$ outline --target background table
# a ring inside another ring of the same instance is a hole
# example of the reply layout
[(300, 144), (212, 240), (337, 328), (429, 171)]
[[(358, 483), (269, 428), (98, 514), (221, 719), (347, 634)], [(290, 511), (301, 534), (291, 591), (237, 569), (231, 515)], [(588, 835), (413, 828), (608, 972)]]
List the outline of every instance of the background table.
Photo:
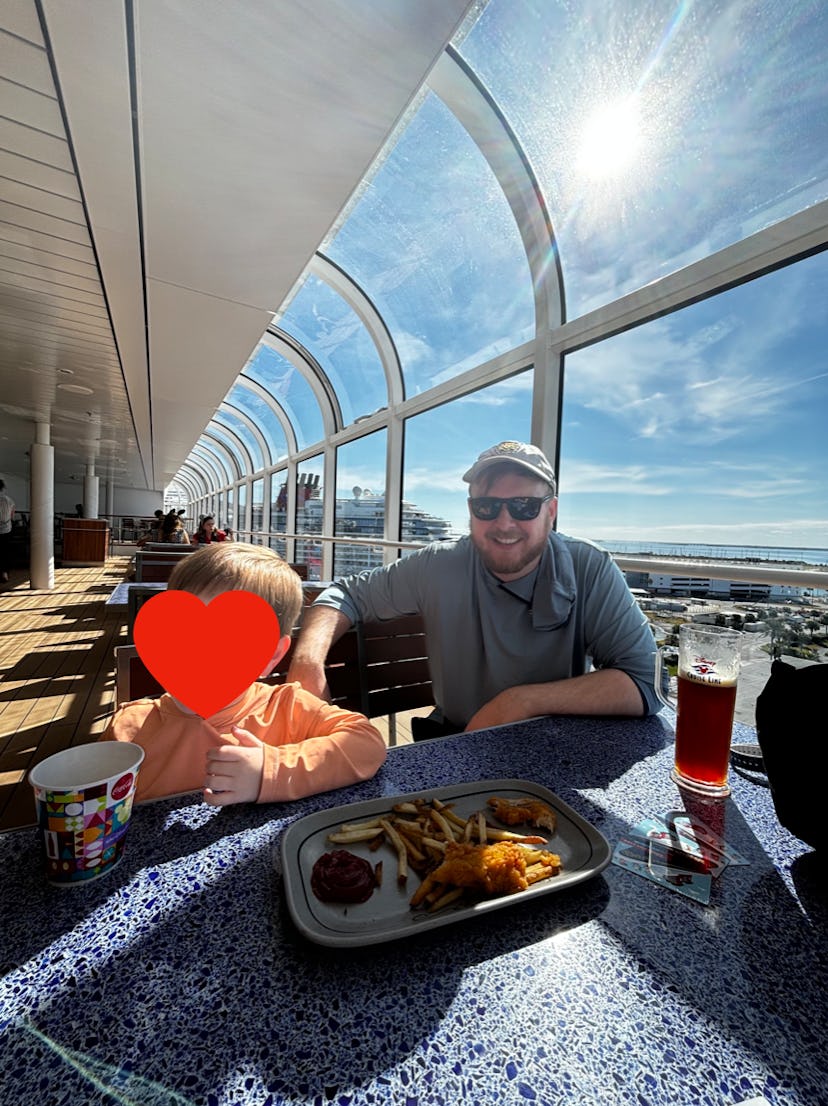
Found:
[[(542, 720), (393, 749), (378, 776), (362, 785), (291, 804), (214, 809), (189, 797), (143, 806), (135, 811), (126, 858), (106, 879), (74, 891), (52, 889), (41, 878), (35, 832), (26, 830), (0, 838), (3, 1036), (0, 1051), (2, 1104), (150, 1103), (154, 1106), (239, 1103), (425, 1106), (469, 1102), (728, 1106), (761, 1094), (774, 1106), (817, 1106), (828, 1101), (826, 985), (826, 905), (813, 854), (777, 825), (768, 791), (735, 775), (732, 799), (721, 805), (728, 839), (752, 863), (727, 869), (715, 883), (710, 906), (702, 906), (612, 866), (586, 884), (400, 943), (341, 951), (310, 945), (293, 929), (281, 894), (279, 834), (292, 820), (325, 806), (482, 778), (519, 777), (545, 784), (613, 840), (643, 817), (679, 807), (681, 798), (668, 776), (672, 755), (670, 728), (656, 718), (643, 721)], [(750, 740), (751, 732), (737, 726), (737, 740)]]
[(109, 607), (124, 608), (128, 607), (130, 595), (134, 593), (144, 595), (154, 592), (166, 590), (167, 582), (147, 582), (121, 581), (113, 590), (107, 599), (105, 605)]

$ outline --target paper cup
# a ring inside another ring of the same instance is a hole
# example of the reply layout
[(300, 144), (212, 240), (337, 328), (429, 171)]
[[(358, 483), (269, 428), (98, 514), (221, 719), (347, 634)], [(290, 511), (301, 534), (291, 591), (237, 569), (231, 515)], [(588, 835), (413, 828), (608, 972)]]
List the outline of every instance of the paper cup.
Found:
[(43, 844), (46, 876), (54, 885), (73, 886), (96, 879), (112, 870), (121, 859), (134, 798), (138, 770), (144, 758), (144, 750), (135, 744), (107, 741), (77, 746), (52, 755), (34, 767), (28, 775), (34, 790), (37, 818)]

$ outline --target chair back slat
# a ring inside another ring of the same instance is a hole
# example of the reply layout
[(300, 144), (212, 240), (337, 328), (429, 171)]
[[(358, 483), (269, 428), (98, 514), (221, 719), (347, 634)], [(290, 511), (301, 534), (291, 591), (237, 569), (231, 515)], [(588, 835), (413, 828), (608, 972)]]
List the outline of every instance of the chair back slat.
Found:
[(136, 550), (135, 559), (135, 582), (163, 582), (167, 581), (175, 565), (184, 557), (194, 552), (196, 547), (189, 545), (176, 546), (171, 544), (160, 543), (162, 548), (155, 547), (151, 548), (146, 547)]
[[(434, 705), (433, 689), (429, 670), (427, 641), (420, 615), (414, 615), (385, 621), (361, 624), (345, 633), (331, 648), (324, 665), (333, 704), (371, 717), (388, 716), (391, 735), (395, 733), (395, 713)], [(134, 646), (118, 646), (116, 650), (116, 705), (138, 698), (163, 694), (163, 689), (143, 665)], [(284, 683), (298, 635), (294, 634), (290, 649), (265, 681), (271, 684)]]
[(361, 651), (362, 680), (367, 699), (365, 712), (369, 717), (392, 716), (398, 712), (434, 705), (433, 691), (428, 660), (428, 650), (424, 624), (419, 613), (381, 621), (363, 623), (359, 628)]

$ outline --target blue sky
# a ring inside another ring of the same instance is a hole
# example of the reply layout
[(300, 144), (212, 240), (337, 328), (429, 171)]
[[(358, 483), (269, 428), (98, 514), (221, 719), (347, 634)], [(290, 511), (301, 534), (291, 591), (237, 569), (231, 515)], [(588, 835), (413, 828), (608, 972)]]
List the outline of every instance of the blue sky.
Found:
[[(590, 311), (828, 197), (828, 7), (815, 0), (762, 6), (749, 0), (564, 4), (546, 0), (491, 0), (459, 50), (492, 91), (533, 168), (559, 245), (567, 319)], [(828, 259), (823, 253), (569, 355), (566, 364), (561, 446), (560, 529), (595, 539), (828, 547), (828, 317)], [(480, 151), (441, 101), (430, 92), (324, 251), (361, 286), (382, 314), (400, 357), (408, 395), (415, 395), (533, 337), (533, 289), (521, 239), (507, 201)], [(479, 451), (504, 438), (530, 438), (531, 373), (524, 374), (410, 420), (406, 430), (404, 495), (464, 531), (468, 525), (462, 473)], [(385, 404), (385, 381), (360, 321), (338, 296), (313, 276), (279, 320), (316, 355), (339, 391), (346, 423)], [(311, 391), (285, 360), (269, 351), (262, 359), (263, 378), (276, 390), (298, 428), (300, 448), (316, 440), (322, 429)], [(383, 489), (386, 435), (348, 445), (338, 461), (337, 495), (348, 495), (353, 486)]]
[[(824, 80), (814, 79), (828, 61), (828, 13), (818, 5), (678, 4), (645, 0), (634, 5), (636, 34), (610, 5), (559, 5), (533, 0), (518, 4), (492, 0), (461, 50), (490, 86), (537, 172), (560, 246), (568, 318), (594, 308), (827, 196), (828, 112)], [(826, 494), (828, 402), (828, 270), (822, 254), (568, 356), (561, 452), (560, 528), (589, 537), (828, 547), (828, 498)], [(532, 294), (514, 224), (493, 191), (485, 163), (440, 103), (430, 97), (333, 244), (343, 265), (355, 261), (358, 276), (381, 301), (402, 357), (409, 388), (429, 387), (474, 362), (529, 338)], [(528, 438), (531, 380), (527, 374), (414, 420), (407, 435), (405, 495), (465, 529), (463, 471), (477, 451), (505, 437)], [(635, 96), (640, 139), (624, 166), (613, 166), (606, 132), (591, 165), (582, 164), (584, 120)], [(418, 244), (404, 276), (399, 265), (406, 241)], [(349, 486), (351, 473), (342, 472), (339, 491)]]

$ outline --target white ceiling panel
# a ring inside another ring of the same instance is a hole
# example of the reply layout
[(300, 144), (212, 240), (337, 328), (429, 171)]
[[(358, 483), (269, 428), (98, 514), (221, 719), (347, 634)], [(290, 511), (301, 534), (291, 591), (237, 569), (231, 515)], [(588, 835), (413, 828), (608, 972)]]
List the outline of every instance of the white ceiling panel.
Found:
[(28, 475), (24, 449), (37, 421), (50, 422), (58, 482), (77, 478), (91, 462), (103, 477), (127, 486), (161, 489), (178, 470), (279, 308), (348, 202), (472, 4), (464, 0), (157, 0), (147, 3), (41, 0), (45, 36), (34, 0), (5, 0), (0, 21), (0, 474)]
[[(21, 125), (35, 129), (48, 135), (62, 137), (64, 130), (59, 105), (54, 97), (44, 95), (0, 77), (0, 102), (4, 114)], [(0, 54), (0, 65), (2, 62), (2, 54)], [(0, 42), (6, 41), (0, 37)]]
[(74, 169), (66, 141), (14, 120), (0, 118), (0, 147), (4, 151), (13, 151), (25, 158), (45, 164), (72, 174), (74, 184)]

